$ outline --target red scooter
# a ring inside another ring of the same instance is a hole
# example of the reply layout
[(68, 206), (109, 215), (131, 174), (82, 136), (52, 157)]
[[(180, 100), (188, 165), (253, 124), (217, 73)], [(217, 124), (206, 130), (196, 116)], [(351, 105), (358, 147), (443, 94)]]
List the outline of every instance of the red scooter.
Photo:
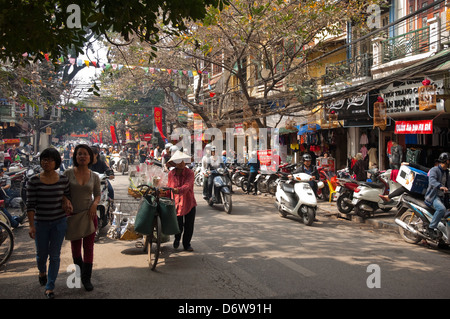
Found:
[(359, 186), (359, 182), (353, 179), (345, 178), (337, 178), (338, 186), (336, 187), (337, 201), (337, 207), (340, 212), (344, 214), (349, 214), (353, 210), (354, 206), (352, 203), (354, 190), (356, 188)]

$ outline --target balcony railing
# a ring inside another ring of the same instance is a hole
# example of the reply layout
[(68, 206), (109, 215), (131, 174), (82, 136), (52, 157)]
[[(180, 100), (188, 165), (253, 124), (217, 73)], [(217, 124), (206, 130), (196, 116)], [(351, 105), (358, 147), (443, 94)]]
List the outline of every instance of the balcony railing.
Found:
[(429, 33), (430, 27), (428, 26), (413, 31), (381, 41), (382, 49), (382, 63), (386, 63), (391, 61), (418, 54), (428, 52), (430, 48), (430, 31)]
[(337, 63), (329, 64), (326, 67), (326, 74), (322, 77), (325, 85), (330, 85), (334, 83), (346, 81), (353, 79), (369, 76), (372, 74), (370, 72), (373, 61), (372, 54), (366, 53), (361, 55), (357, 56), (352, 59), (345, 60)]

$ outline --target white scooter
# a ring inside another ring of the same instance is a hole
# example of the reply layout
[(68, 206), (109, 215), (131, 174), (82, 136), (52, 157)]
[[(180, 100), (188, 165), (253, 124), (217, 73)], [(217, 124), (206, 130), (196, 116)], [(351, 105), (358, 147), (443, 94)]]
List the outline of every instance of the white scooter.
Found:
[(385, 212), (387, 212), (397, 205), (399, 199), (398, 197), (394, 198), (390, 203), (385, 203), (378, 195), (386, 195), (398, 188), (402, 186), (390, 179), (391, 171), (390, 169), (381, 173), (375, 169), (367, 170), (371, 175), (372, 182), (358, 182), (361, 184), (354, 190), (352, 204), (357, 215), (363, 218), (367, 218), (374, 214), (379, 209)]
[[(308, 182), (312, 180), (312, 176), (305, 173), (296, 173), (291, 176), (293, 176), (292, 180), (286, 181), (280, 181), (277, 186), (276, 195), (276, 205), (281, 216), (285, 217), (289, 214), (300, 217), (305, 225), (310, 226), (314, 222), (316, 214), (317, 204), (317, 200), (313, 190)], [(324, 183), (320, 181), (317, 183), (319, 189), (324, 187)]]

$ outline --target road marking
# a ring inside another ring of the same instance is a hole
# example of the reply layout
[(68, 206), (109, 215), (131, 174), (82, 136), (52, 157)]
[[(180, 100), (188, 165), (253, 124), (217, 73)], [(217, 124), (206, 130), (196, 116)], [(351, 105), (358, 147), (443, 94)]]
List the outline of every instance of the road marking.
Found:
[(273, 260), (275, 260), (287, 267), (299, 273), (303, 276), (307, 277), (311, 277), (316, 276), (316, 273), (315, 273), (304, 267), (288, 259), (280, 258), (276, 258)]

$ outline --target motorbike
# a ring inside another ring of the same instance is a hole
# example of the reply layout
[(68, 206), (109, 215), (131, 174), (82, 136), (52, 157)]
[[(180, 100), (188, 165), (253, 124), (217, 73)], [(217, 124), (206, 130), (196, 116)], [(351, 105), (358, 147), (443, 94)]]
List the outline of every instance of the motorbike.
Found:
[(212, 207), (215, 204), (223, 204), (225, 212), (230, 215), (232, 208), (231, 184), (231, 180), (230, 182), (227, 177), (227, 172), (226, 168), (220, 167), (214, 170), (209, 173), (216, 175), (213, 180), (212, 198), (207, 199), (208, 205)]
[(404, 241), (408, 243), (416, 244), (423, 239), (437, 243), (439, 247), (446, 246), (450, 246), (450, 210), (447, 211), (443, 218), (439, 223), (437, 227), (437, 234), (436, 238), (431, 238), (427, 232), (428, 227), (432, 220), (435, 209), (426, 205), (422, 199), (414, 197), (408, 194), (403, 194), (400, 198), (397, 207), (398, 211), (395, 217), (395, 222), (399, 227), (399, 232)]
[(20, 184), (20, 196), (25, 203), (26, 203), (27, 197), (26, 190), (28, 181), (32, 178), (31, 177), (41, 172), (42, 170), (41, 166), (33, 164), (27, 168), (24, 176)]
[(248, 180), (249, 173), (249, 169), (245, 167), (240, 167), (242, 168), (237, 168), (235, 172), (232, 177), (232, 182), (237, 186), (242, 188), (243, 182), (247, 180)]
[[(317, 208), (317, 199), (311, 186), (307, 183), (313, 179), (309, 174), (303, 173), (294, 173), (292, 180), (286, 181), (287, 182), (282, 181), (277, 185), (276, 198), (276, 206), (281, 216), (285, 217), (289, 214), (300, 217), (305, 225), (310, 226), (314, 222)], [(318, 182), (318, 188), (320, 189), (324, 187), (323, 182)]]
[(398, 202), (398, 197), (394, 198), (391, 203), (385, 203), (378, 195), (388, 195), (390, 191), (392, 191), (400, 187), (400, 185), (390, 179), (391, 170), (380, 172), (375, 169), (367, 170), (371, 175), (373, 182), (359, 182), (359, 186), (355, 188), (352, 201), (356, 214), (364, 219), (372, 216), (379, 209), (385, 212), (390, 211)]
[(352, 203), (354, 191), (359, 185), (359, 182), (353, 179), (349, 178), (337, 178), (338, 186), (336, 187), (337, 201), (337, 207), (340, 212), (344, 214), (349, 214), (353, 210), (354, 206)]
[(122, 173), (122, 175), (125, 175), (126, 172), (128, 172), (129, 162), (128, 164), (128, 159), (125, 157), (119, 157), (116, 167), (116, 171)]
[(96, 239), (98, 239), (100, 230), (110, 223), (113, 219), (112, 208), (112, 204), (110, 199), (108, 196), (108, 184), (109, 175), (107, 171), (106, 174), (95, 173), (100, 177), (100, 187), (101, 191), (100, 200), (97, 206), (97, 210), (98, 226), (96, 230)]
[(274, 195), (276, 191), (276, 181), (278, 178), (278, 176), (276, 172), (269, 172), (269, 171), (264, 174), (261, 174), (257, 181), (257, 189), (262, 193), (269, 193)]

